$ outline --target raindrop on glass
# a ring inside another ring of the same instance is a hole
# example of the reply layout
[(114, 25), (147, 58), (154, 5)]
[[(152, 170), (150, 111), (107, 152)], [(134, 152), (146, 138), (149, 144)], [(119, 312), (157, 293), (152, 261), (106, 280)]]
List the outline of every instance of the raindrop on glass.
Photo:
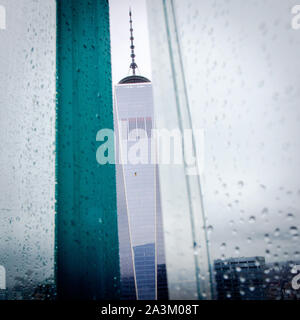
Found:
[(255, 216), (250, 216), (249, 219), (249, 223), (255, 223), (256, 221), (256, 220)]
[(289, 230), (290, 234), (292, 235), (296, 235), (298, 232), (298, 228), (295, 226), (291, 226)]
[(225, 250), (226, 248), (226, 243), (222, 243), (220, 247), (221, 250)]
[(274, 236), (278, 237), (280, 234), (280, 229), (278, 228), (276, 228), (274, 232)]
[(287, 216), (287, 220), (289, 221), (293, 220), (294, 216), (293, 213), (288, 213)]

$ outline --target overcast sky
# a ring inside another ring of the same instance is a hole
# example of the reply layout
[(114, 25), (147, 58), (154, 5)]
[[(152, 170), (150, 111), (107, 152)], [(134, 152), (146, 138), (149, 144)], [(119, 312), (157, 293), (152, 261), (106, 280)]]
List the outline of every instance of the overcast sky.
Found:
[(111, 41), (112, 63), (112, 70), (113, 84), (117, 83), (129, 73), (129, 66), (131, 61), (130, 54), (129, 7), (131, 6), (133, 18), (134, 39), (136, 58), (136, 62), (139, 68), (140, 74), (151, 79), (150, 49), (149, 44), (148, 30), (146, 6), (146, 0), (109, 0), (110, 6), (110, 21)]

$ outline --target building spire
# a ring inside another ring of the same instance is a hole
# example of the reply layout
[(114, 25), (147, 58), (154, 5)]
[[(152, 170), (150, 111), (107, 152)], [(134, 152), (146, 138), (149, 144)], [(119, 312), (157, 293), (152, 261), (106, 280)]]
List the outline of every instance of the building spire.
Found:
[(138, 67), (135, 61), (135, 54), (134, 47), (135, 49), (134, 42), (133, 32), (132, 19), (132, 13), (131, 8), (129, 8), (130, 28), (130, 38), (131, 46), (130, 44), (131, 53), (130, 57), (131, 57), (130, 69), (132, 69), (132, 74), (131, 74), (119, 81), (119, 84), (139, 83), (148, 83), (151, 81), (150, 80), (140, 75), (136, 75), (136, 70)]
[(135, 71), (138, 66), (137, 65), (135, 62), (135, 56), (134, 49), (135, 47), (133, 43), (134, 38), (133, 35), (132, 18), (132, 13), (131, 8), (129, 8), (130, 26), (130, 35), (131, 47), (130, 45), (131, 53), (131, 62), (130, 67), (132, 70), (134, 76), (136, 73)]

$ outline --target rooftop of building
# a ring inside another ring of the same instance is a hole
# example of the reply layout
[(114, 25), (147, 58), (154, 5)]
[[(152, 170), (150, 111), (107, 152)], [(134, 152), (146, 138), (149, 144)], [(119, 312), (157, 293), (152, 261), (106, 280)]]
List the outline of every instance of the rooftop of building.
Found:
[(128, 76), (119, 81), (119, 84), (123, 84), (138, 83), (150, 83), (150, 80), (145, 77), (138, 75), (132, 75)]

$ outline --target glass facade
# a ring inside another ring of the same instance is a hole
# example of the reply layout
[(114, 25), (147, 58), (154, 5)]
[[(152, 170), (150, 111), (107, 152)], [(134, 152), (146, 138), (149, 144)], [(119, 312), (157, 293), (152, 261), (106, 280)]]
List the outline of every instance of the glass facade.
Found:
[(139, 300), (154, 300), (156, 297), (156, 264), (155, 257), (156, 259), (155, 248), (155, 243), (152, 243), (133, 247), (134, 255), (134, 260), (136, 279), (137, 291)]
[[(128, 298), (145, 300), (146, 299), (157, 299), (161, 289), (163, 296), (167, 297), (167, 285), (164, 255), (164, 251), (158, 177), (157, 172), (158, 168), (156, 164), (151, 164), (151, 155), (153, 146), (151, 146), (151, 135), (146, 134), (154, 127), (153, 120), (152, 83), (139, 83), (137, 84), (120, 84), (115, 87), (115, 126), (118, 132), (116, 154), (118, 160), (117, 171), (118, 216), (121, 276), (121, 290), (123, 299)], [(133, 149), (134, 155), (139, 158), (135, 164), (131, 153)], [(141, 144), (141, 150), (134, 149), (137, 144)], [(145, 152), (143, 156), (142, 148)]]
[(264, 271), (266, 270), (265, 259), (264, 257), (251, 257), (247, 258), (240, 258), (220, 259), (215, 261), (214, 264), (216, 287), (215, 298), (219, 300), (233, 299), (236, 300), (263, 300), (266, 298), (266, 294), (264, 284)]

